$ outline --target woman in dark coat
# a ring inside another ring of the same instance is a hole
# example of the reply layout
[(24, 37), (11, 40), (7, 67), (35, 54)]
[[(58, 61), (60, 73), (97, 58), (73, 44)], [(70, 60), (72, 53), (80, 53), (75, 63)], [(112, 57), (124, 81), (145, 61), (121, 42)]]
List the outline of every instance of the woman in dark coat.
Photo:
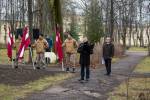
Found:
[(95, 45), (90, 45), (88, 41), (87, 42), (87, 38), (84, 38), (84, 42), (80, 44), (78, 49), (78, 53), (80, 53), (80, 61), (79, 62), (81, 66), (81, 79), (79, 81), (83, 82), (84, 80), (88, 81), (90, 77), (90, 54), (92, 54), (94, 46)]

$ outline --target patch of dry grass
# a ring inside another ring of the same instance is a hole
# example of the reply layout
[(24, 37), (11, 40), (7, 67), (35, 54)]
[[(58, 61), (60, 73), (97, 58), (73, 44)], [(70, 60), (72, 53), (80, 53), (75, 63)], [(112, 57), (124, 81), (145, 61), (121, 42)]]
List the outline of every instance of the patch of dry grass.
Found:
[[(142, 94), (145, 99), (140, 99), (143, 100), (150, 100), (150, 77), (146, 78), (142, 77), (144, 78), (130, 78), (128, 81), (124, 82), (114, 89), (114, 91), (109, 94), (109, 100), (127, 100), (127, 96), (128, 98), (128, 100), (140, 100), (139, 97)], [(145, 59), (140, 62), (137, 66), (135, 70), (135, 72), (142, 73), (140, 74), (145, 73), (150, 73), (150, 57), (146, 57)]]
[(135, 70), (135, 72), (142, 73), (150, 73), (150, 57), (146, 57), (143, 61), (141, 61), (140, 65), (139, 63)]
[(131, 47), (131, 49), (130, 47), (128, 51), (148, 51), (148, 48), (138, 47)]
[[(11, 64), (11, 62), (8, 57), (7, 54), (7, 49), (0, 49), (0, 64)], [(28, 62), (29, 52), (29, 50), (25, 50), (24, 59), (25, 62)], [(17, 51), (13, 50), (13, 58), (17, 57), (16, 56), (16, 52)], [(34, 53), (33, 56), (34, 54), (33, 58), (35, 59), (36, 54), (34, 49)]]
[(31, 82), (23, 86), (10, 86), (2, 84), (0, 84), (0, 100), (17, 100), (17, 99), (26, 97), (27, 95), (28, 94), (39, 91), (43, 90), (49, 87), (50, 86), (55, 85), (60, 83), (66, 79), (67, 79), (73, 76), (72, 74), (56, 74), (58, 75), (46, 77), (35, 81), (33, 82)]

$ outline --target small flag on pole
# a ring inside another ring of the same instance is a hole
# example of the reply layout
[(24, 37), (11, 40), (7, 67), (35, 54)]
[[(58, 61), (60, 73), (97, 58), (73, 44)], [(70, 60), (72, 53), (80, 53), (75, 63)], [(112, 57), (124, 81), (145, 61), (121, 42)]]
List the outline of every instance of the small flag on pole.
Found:
[(27, 27), (25, 27), (23, 31), (23, 35), (21, 44), (19, 48), (17, 59), (22, 59), (23, 57), (24, 52), (27, 47), (29, 46), (30, 42), (29, 32), (29, 28)]
[(10, 59), (12, 59), (12, 47), (14, 43), (13, 36), (11, 32), (10, 33), (10, 28), (9, 28), (7, 42), (7, 54)]
[(55, 50), (57, 54), (59, 62), (62, 63), (63, 59), (63, 53), (62, 46), (62, 42), (60, 37), (60, 33), (58, 29), (56, 29), (56, 33), (55, 44)]

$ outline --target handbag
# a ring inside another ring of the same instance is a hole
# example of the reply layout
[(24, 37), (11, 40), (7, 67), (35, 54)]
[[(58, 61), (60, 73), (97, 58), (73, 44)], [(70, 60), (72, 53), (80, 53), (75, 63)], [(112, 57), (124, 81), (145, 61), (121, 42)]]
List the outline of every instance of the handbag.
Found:
[(105, 64), (104, 58), (102, 56), (101, 63), (104, 64)]

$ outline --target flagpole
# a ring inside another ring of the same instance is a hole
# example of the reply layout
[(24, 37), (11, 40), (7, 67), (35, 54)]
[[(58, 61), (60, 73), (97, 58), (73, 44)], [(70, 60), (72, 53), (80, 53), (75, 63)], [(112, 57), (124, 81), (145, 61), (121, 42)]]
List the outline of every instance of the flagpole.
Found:
[(32, 56), (33, 56), (32, 51), (30, 46), (29, 49), (31, 58), (32, 64), (34, 71), (36, 69), (34, 63)]
[(64, 71), (64, 67), (63, 58), (62, 61), (62, 71)]
[[(9, 26), (8, 32), (7, 43), (6, 41), (7, 45), (7, 54), (10, 59), (12, 66), (13, 69), (14, 67), (14, 63), (12, 57), (12, 48), (14, 41), (13, 40), (13, 36), (11, 32), (10, 34), (10, 28)], [(5, 25), (4, 26), (5, 34), (7, 30), (6, 28), (8, 27)]]
[(12, 63), (12, 67), (14, 70), (14, 59), (11, 59)]

